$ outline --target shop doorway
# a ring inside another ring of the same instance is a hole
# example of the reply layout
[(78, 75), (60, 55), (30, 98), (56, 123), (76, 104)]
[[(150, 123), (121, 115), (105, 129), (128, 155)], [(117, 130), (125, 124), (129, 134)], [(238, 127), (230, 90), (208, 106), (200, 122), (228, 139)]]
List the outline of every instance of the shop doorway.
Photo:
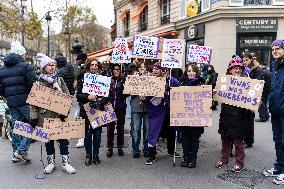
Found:
[(261, 63), (262, 63), (262, 62), (266, 64), (268, 68), (270, 68), (271, 56), (271, 49), (265, 48), (260, 49), (252, 48), (244, 48), (246, 49), (242, 49), (240, 50), (240, 54), (242, 57), (245, 53), (249, 53), (252, 54), (253, 57), (256, 57), (257, 61)]

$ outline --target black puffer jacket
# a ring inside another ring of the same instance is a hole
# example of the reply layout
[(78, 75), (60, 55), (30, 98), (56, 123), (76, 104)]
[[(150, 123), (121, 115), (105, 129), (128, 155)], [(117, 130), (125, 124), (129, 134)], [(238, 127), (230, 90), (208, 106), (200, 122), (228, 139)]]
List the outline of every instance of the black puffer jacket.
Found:
[(31, 65), (26, 62), (21, 56), (17, 54), (11, 53), (4, 58), (4, 64), (5, 65), (0, 68), (0, 95), (6, 98), (7, 99), (7, 103), (9, 108), (14, 108), (14, 107), (26, 105), (26, 100), (33, 84), (36, 80), (36, 74)]
[(126, 110), (126, 97), (128, 96), (123, 94), (124, 86), (124, 79), (122, 78), (117, 78), (113, 76), (111, 80), (111, 84), (109, 93), (110, 101), (112, 104), (115, 110), (120, 110), (118, 111), (125, 112)]
[(218, 133), (224, 136), (235, 138), (243, 138), (247, 136), (248, 134), (248, 130), (250, 123), (249, 123), (251, 111), (246, 109), (226, 104), (222, 104), (221, 106), (221, 110), (219, 122), (219, 128)]
[(58, 77), (62, 77), (71, 95), (73, 95), (75, 91), (74, 88), (73, 83), (74, 85), (74, 70), (73, 66), (69, 63), (67, 63), (66, 58), (64, 56), (58, 55), (55, 58), (55, 59), (57, 63), (58, 71), (57, 73)]

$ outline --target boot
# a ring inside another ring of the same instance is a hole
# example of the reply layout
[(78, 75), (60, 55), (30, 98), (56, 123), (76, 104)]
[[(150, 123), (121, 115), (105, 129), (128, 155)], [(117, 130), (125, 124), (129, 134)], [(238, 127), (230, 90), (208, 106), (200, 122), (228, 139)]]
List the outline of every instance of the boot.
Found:
[(195, 168), (196, 166), (196, 160), (193, 160), (189, 162), (188, 167), (189, 168)]
[(189, 163), (189, 158), (188, 157), (184, 157), (184, 159), (182, 163), (181, 162), (181, 167), (188, 167)]
[(76, 172), (76, 171), (70, 164), (68, 155), (61, 155), (62, 163), (62, 170), (69, 174), (75, 174)]
[(146, 160), (146, 165), (152, 165), (155, 160), (156, 162), (156, 156), (157, 152), (156, 151), (156, 147), (149, 147), (149, 157), (147, 161)]
[(50, 155), (47, 155), (47, 159), (48, 165), (45, 167), (44, 172), (45, 174), (49, 174), (52, 173), (55, 168), (55, 158), (54, 154)]
[(113, 149), (111, 148), (110, 147), (107, 151), (106, 156), (110, 158), (111, 156), (112, 158), (113, 153)]
[(92, 156), (89, 154), (86, 155), (85, 164), (86, 166), (90, 166), (92, 161)]
[(100, 164), (100, 160), (98, 155), (93, 155), (93, 161), (95, 165), (96, 165)]
[(123, 156), (124, 154), (124, 153), (122, 148), (118, 148), (118, 154), (119, 156)]

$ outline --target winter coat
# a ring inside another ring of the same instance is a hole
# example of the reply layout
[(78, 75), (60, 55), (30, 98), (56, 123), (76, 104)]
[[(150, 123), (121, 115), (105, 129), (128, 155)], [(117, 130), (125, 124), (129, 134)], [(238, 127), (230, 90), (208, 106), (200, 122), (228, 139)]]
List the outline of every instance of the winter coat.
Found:
[[(38, 107), (34, 106), (31, 106), (31, 118), (32, 120), (37, 119), (38, 121), (38, 125), (39, 127), (43, 127), (43, 123), (45, 118), (64, 118), (66, 117), (55, 112)], [(66, 85), (63, 79), (58, 77), (56, 79), (59, 86), (63, 93), (70, 94)], [(53, 88), (53, 84), (51, 84), (42, 79), (39, 79), (37, 82), (40, 84), (50, 88)]]
[(20, 106), (27, 105), (26, 101), (33, 84), (36, 80), (36, 74), (31, 65), (26, 62), (21, 56), (17, 54), (11, 53), (4, 58), (4, 64), (5, 65), (0, 68), (0, 95), (6, 98), (7, 100), (7, 104), (9, 108), (12, 108)]
[(272, 63), (271, 66), (272, 70), (271, 71), (271, 89), (269, 99), (269, 109), (271, 113), (272, 114), (276, 116), (283, 115), (284, 115), (284, 57), (281, 57), (283, 58), (276, 60), (278, 61)]
[(268, 67), (265, 67), (261, 68), (263, 72), (265, 82), (262, 95), (264, 98), (267, 98), (270, 92), (271, 88), (271, 72), (266, 68)]
[(119, 110), (123, 112), (126, 111), (126, 98), (127, 96), (123, 94), (124, 86), (124, 79), (117, 79), (116, 77), (112, 77), (111, 82), (110, 89), (109, 93), (110, 101), (112, 104), (115, 110)]
[(245, 138), (248, 134), (248, 129), (250, 126), (250, 121), (249, 123), (251, 111), (246, 109), (226, 104), (222, 104), (221, 106), (221, 110), (219, 122), (219, 128), (218, 133), (222, 135), (223, 136), (234, 138)]
[[(84, 93), (82, 92), (84, 81), (84, 74), (87, 72), (80, 72), (82, 73), (78, 76), (79, 80), (77, 80), (77, 95), (76, 95), (78, 103), (79, 103), (80, 111), (80, 116), (84, 119), (85, 119), (86, 126), (89, 126), (90, 124), (88, 117), (84, 108), (84, 105), (87, 103), (91, 102), (88, 98), (89, 94), (88, 93)], [(97, 96), (97, 100), (95, 101), (101, 101), (104, 105), (104, 106), (109, 102), (109, 98), (107, 97), (103, 97)]]
[(69, 63), (67, 63), (66, 58), (63, 56), (58, 55), (55, 59), (56, 59), (58, 71), (57, 72), (58, 77), (62, 77), (64, 80), (64, 81), (66, 84), (71, 95), (73, 95), (75, 91), (73, 86), (74, 82), (74, 70), (73, 66)]
[(249, 76), (251, 79), (264, 80), (264, 74), (260, 67), (258, 65), (257, 67), (253, 69), (250, 71)]
[(212, 89), (214, 89), (216, 85), (218, 75), (219, 74), (214, 71), (211, 72), (213, 73), (208, 73), (208, 75), (206, 81), (206, 85), (212, 85)]
[[(184, 126), (180, 127), (177, 127), (177, 130), (182, 132), (194, 135), (199, 135), (199, 136), (204, 133), (204, 127), (193, 127)], [(199, 86), (203, 84), (203, 80), (202, 78), (190, 79), (186, 78), (188, 77), (183, 77), (183, 81), (181, 82), (180, 86)]]

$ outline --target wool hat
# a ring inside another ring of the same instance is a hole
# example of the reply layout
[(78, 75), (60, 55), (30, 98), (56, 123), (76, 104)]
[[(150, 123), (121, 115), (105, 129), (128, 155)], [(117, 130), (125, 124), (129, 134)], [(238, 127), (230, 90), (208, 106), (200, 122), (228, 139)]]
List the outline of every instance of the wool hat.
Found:
[(37, 53), (36, 58), (36, 60), (40, 62), (42, 58), (46, 56), (45, 54), (41, 53)]
[(19, 43), (21, 42), (16, 41), (11, 43), (11, 48), (10, 53), (14, 53), (20, 55), (20, 56), (26, 54), (26, 49)]
[(284, 39), (278, 39), (274, 41), (273, 41), (271, 46), (273, 47), (274, 46), (279, 46), (280, 48), (284, 48)]
[(162, 70), (163, 72), (165, 69), (165, 68), (160, 66), (162, 65), (158, 62), (157, 62), (155, 63), (154, 63), (153, 67), (155, 67)]
[(52, 62), (53, 62), (55, 61), (47, 56), (45, 56), (41, 58), (40, 63), (40, 68), (42, 69), (47, 65)]
[(230, 61), (228, 66), (227, 70), (237, 66), (241, 67), (243, 70), (245, 67), (243, 61), (239, 56), (235, 56), (235, 54)]

